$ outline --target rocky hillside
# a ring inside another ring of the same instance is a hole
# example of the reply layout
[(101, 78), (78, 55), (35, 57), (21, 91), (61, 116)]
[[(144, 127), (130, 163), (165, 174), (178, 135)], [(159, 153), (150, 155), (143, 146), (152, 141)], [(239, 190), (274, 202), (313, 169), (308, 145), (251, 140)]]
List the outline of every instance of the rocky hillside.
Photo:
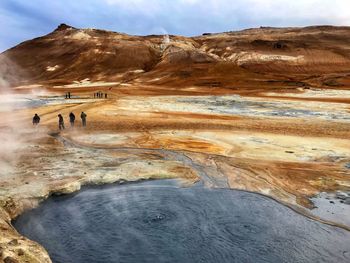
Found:
[(261, 28), (215, 34), (204, 34), (198, 37), (164, 36), (155, 35), (145, 36), (135, 36), (95, 29), (78, 29), (61, 23), (59, 27), (48, 35), (24, 42), (0, 54), (2, 76), (13, 85), (33, 84), (52, 85), (61, 85), (83, 80), (100, 81), (146, 82), (155, 85), (188, 85), (218, 87), (244, 86), (248, 87), (288, 85), (292, 87), (309, 86), (346, 87), (350, 85), (350, 27), (319, 26), (302, 28)]

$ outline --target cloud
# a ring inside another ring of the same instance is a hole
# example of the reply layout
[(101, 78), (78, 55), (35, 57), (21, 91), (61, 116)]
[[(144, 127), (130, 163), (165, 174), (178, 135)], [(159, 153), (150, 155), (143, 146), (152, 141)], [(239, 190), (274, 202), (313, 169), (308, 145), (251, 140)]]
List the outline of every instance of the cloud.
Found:
[(0, 51), (24, 40), (50, 32), (60, 23), (64, 22), (77, 27), (87, 27), (100, 28), (133, 34), (148, 34), (169, 32), (169, 34), (198, 35), (204, 32), (219, 32), (261, 26), (302, 26), (319, 24), (350, 25), (350, 1), (346, 0), (224, 0), (123, 0), (87, 0), (83, 1), (59, 0), (0, 0), (0, 19), (2, 26), (0, 34)]

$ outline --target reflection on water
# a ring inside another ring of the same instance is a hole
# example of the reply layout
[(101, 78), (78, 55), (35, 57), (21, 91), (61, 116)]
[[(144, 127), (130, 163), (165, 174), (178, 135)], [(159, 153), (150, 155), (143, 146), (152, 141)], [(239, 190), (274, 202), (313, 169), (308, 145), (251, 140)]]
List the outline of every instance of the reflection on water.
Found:
[(179, 188), (171, 181), (155, 181), (143, 183), (85, 189), (76, 195), (52, 198), (45, 202), (37, 209), (25, 213), (15, 223), (15, 227), (23, 234), (39, 242), (46, 247), (54, 262), (66, 263), (107, 262), (350, 262), (350, 232), (309, 220), (272, 200), (256, 194), (229, 190), (211, 190), (199, 187), (187, 188)]

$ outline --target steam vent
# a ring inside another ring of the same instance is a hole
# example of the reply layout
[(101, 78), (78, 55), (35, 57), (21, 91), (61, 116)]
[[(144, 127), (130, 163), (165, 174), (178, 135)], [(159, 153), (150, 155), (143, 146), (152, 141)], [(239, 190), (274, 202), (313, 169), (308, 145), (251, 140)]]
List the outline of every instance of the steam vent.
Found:
[[(10, 263), (189, 262), (350, 262), (350, 26), (264, 27), (221, 33), (206, 33), (191, 37), (167, 33), (143, 36), (60, 24), (54, 31), (4, 50), (0, 55), (0, 262)], [(111, 6), (120, 2), (109, 1)]]

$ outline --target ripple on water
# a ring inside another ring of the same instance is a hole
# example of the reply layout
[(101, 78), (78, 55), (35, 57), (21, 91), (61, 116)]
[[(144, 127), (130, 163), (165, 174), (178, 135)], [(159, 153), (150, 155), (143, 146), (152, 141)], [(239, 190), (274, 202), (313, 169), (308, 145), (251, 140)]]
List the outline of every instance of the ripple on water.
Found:
[(75, 195), (50, 198), (38, 208), (24, 214), (17, 219), (14, 226), (23, 234), (43, 244), (49, 252), (54, 262), (74, 263), (85, 262), (237, 262), (349, 262), (350, 240), (350, 233), (344, 230), (319, 223), (306, 218), (268, 198), (247, 192), (224, 190), (211, 190), (199, 187), (189, 188), (180, 188), (167, 181), (104, 187), (97, 189), (86, 189)]

